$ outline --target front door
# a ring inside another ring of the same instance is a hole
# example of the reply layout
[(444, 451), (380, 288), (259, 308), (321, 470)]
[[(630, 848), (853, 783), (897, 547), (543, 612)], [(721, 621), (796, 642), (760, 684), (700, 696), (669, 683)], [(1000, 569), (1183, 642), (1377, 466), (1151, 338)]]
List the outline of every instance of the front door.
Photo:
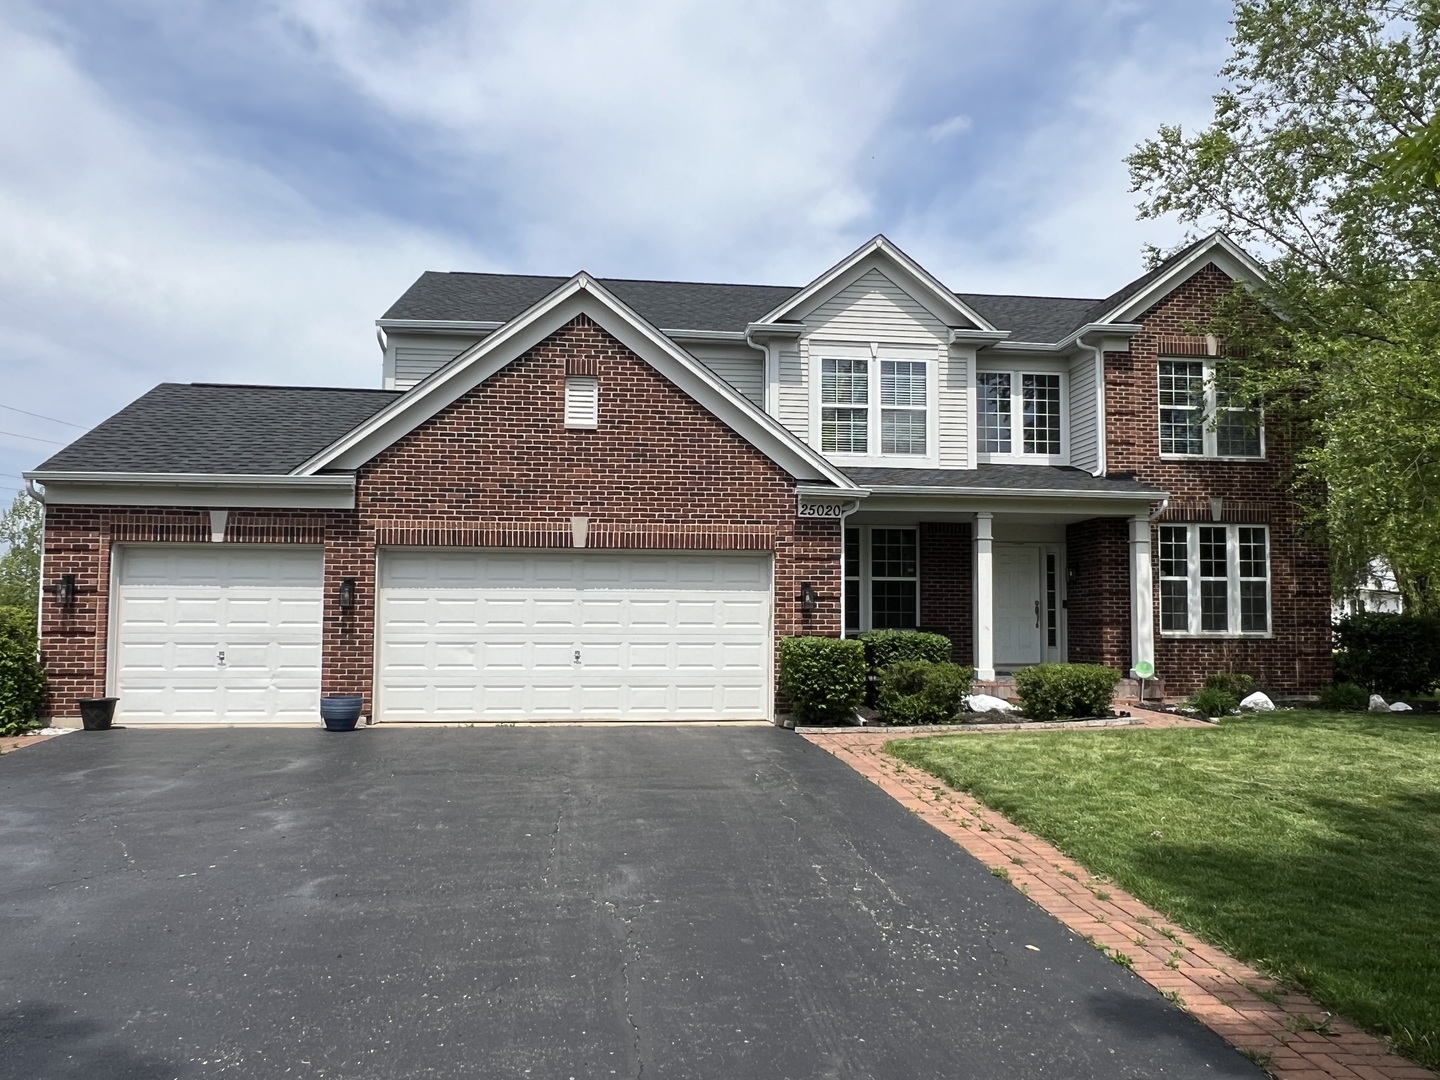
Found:
[(995, 543), (993, 549), (994, 623), (994, 657), (997, 668), (1011, 669), (1040, 662), (1045, 658), (1044, 635), (1045, 609), (1042, 600), (1041, 545)]

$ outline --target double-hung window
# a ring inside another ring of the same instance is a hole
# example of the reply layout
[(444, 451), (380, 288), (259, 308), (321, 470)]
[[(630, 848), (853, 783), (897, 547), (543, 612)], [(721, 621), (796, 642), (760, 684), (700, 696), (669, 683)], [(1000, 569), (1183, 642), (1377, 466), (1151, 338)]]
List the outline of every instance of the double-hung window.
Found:
[(984, 455), (1058, 458), (1063, 455), (1062, 376), (1057, 373), (1029, 373), (1014, 371), (983, 371), (977, 373), (977, 452)]
[(914, 629), (918, 623), (918, 549), (917, 530), (910, 528), (857, 527), (845, 529), (845, 626), (848, 633), (869, 629)]
[(1207, 360), (1160, 359), (1158, 367), (1158, 396), (1160, 452), (1167, 455), (1243, 458), (1259, 458), (1264, 456), (1262, 415), (1257, 403), (1241, 398), (1234, 376), (1226, 373), (1223, 363)]
[(1266, 526), (1193, 524), (1160, 526), (1159, 533), (1160, 624), (1161, 633), (1199, 635), (1240, 635), (1267, 634), (1270, 629), (1269, 560), (1268, 530)]
[(820, 444), (821, 452), (870, 457), (884, 456), (925, 457), (929, 452), (930, 371), (926, 361), (905, 359), (824, 357), (820, 361)]

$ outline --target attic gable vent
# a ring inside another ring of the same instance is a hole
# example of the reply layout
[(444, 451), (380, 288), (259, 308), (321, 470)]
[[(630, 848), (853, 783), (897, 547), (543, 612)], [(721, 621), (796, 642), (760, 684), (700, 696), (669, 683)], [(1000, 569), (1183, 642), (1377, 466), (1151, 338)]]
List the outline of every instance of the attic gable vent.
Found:
[(565, 380), (565, 428), (598, 428), (598, 378), (590, 376), (568, 376)]

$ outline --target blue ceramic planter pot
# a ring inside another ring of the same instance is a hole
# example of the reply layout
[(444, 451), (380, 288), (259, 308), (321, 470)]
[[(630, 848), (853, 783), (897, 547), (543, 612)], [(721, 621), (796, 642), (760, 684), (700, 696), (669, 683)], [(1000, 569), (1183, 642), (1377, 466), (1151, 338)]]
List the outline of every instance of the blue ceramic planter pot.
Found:
[(320, 707), (322, 720), (326, 729), (330, 731), (355, 731), (362, 710), (364, 700), (362, 695), (331, 695), (321, 699)]

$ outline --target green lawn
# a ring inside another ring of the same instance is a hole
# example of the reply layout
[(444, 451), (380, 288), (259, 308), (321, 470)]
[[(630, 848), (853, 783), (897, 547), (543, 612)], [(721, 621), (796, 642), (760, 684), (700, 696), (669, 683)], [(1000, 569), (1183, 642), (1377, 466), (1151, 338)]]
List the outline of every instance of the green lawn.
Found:
[(1217, 727), (1143, 731), (1087, 731), (927, 738), (890, 743), (887, 751), (970, 793), (1052, 842), (1096, 873), (1107, 875), (1183, 927), (1262, 969), (1300, 984), (1326, 1007), (1391, 1037), (1398, 1051), (1431, 1067), (1440, 1066), (1440, 719), (1304, 712), (1227, 720)]

